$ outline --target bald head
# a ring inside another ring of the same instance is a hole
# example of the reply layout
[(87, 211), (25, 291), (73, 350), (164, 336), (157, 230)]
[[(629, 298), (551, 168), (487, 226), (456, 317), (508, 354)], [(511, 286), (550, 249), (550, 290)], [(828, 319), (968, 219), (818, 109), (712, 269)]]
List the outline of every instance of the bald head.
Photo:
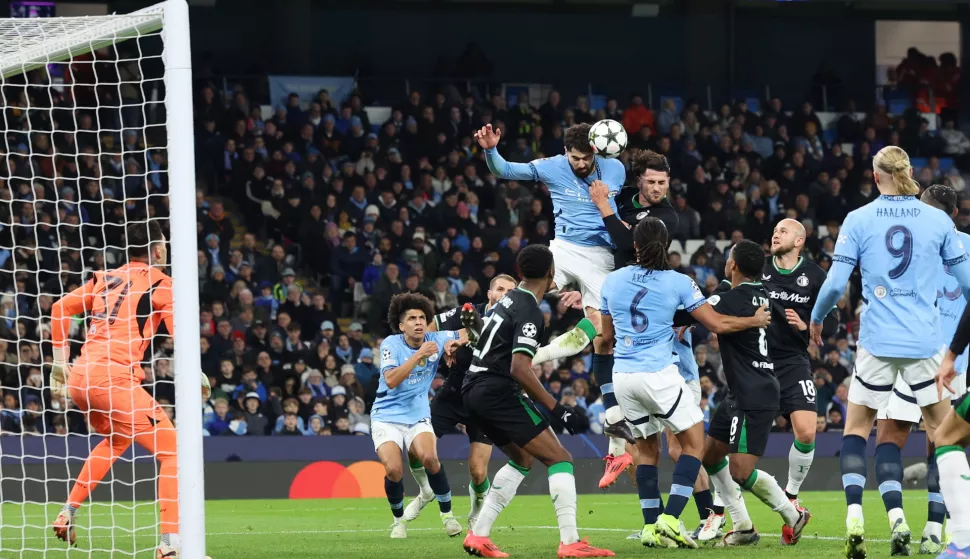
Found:
[(773, 256), (779, 257), (789, 253), (794, 250), (799, 255), (804, 245), (806, 237), (806, 231), (804, 226), (796, 220), (792, 219), (784, 219), (777, 224), (774, 230), (771, 242), (771, 252)]

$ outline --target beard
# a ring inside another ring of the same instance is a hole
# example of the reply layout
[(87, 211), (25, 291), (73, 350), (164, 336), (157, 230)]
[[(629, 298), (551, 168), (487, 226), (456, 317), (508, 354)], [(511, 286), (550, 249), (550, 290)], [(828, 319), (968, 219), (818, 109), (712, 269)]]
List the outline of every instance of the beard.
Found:
[(781, 244), (777, 247), (771, 246), (771, 252), (772, 256), (779, 257), (783, 256), (795, 249), (794, 245), (795, 244), (791, 243), (787, 245)]
[(596, 165), (592, 164), (587, 167), (585, 171), (581, 172), (571, 165), (569, 166), (576, 177), (585, 179), (591, 175)]

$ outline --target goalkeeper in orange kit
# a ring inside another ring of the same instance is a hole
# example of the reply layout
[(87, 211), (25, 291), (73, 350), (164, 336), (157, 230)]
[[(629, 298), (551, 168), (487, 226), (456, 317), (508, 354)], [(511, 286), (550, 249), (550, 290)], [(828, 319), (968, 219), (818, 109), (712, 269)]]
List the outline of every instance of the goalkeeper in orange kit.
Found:
[[(57, 394), (67, 393), (79, 409), (88, 413), (91, 427), (105, 437), (91, 452), (73, 486), (69, 497), (53, 526), (54, 535), (72, 545), (76, 543), (75, 516), (78, 509), (108, 472), (115, 461), (134, 441), (151, 452), (159, 462), (158, 490), (161, 540), (156, 558), (178, 558), (178, 490), (175, 428), (159, 405), (141, 385), (144, 375), (140, 365), (146, 350), (162, 323), (174, 336), (172, 279), (162, 271), (167, 264), (166, 238), (157, 222), (140, 222), (127, 226), (128, 264), (111, 271), (99, 271), (83, 286), (65, 295), (52, 306), (52, 331), (54, 361), (50, 382), (51, 390)], [(73, 315), (88, 312), (92, 318), (79, 358), (69, 366), (68, 334)], [(202, 375), (203, 394), (208, 398), (209, 380)]]

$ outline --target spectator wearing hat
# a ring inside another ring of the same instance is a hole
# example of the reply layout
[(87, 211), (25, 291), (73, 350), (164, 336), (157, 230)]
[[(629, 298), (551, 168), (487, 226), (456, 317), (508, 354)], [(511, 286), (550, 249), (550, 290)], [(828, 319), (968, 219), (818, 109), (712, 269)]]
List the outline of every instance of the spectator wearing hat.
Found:
[(280, 304), (281, 305), (286, 302), (289, 295), (289, 288), (291, 285), (295, 285), (300, 288), (300, 292), (302, 292), (302, 286), (296, 282), (296, 275), (294, 269), (287, 267), (282, 270), (280, 282), (273, 286), (273, 295)]
[(438, 265), (435, 252), (427, 243), (427, 236), (423, 231), (417, 231), (412, 236), (411, 248), (416, 256), (415, 262), (423, 268), (425, 277), (433, 277), (437, 269)]
[(263, 400), (259, 393), (252, 391), (245, 394), (243, 401), (245, 422), (247, 426), (246, 433), (253, 436), (263, 435), (267, 435), (269, 431), (269, 422), (266, 416), (262, 413), (261, 408)]
[(349, 413), (348, 418), (351, 424), (356, 425), (370, 425), (370, 415), (366, 413), (366, 405), (364, 400), (357, 395), (348, 402), (348, 409)]
[(319, 331), (319, 335), (316, 342), (319, 345), (323, 343), (327, 343), (331, 349), (336, 345), (336, 334), (334, 321), (326, 320), (320, 324)]
[(360, 351), (358, 362), (355, 366), (355, 374), (357, 379), (365, 388), (369, 394), (372, 383), (376, 387), (376, 382), (379, 376), (379, 370), (374, 362), (374, 354), (372, 348), (366, 347)]
[(308, 369), (305, 373), (305, 378), (303, 381), (304, 386), (310, 391), (314, 399), (325, 397), (327, 397), (329, 388), (325, 381), (324, 375), (319, 369)]
[(363, 334), (363, 325), (359, 322), (356, 321), (351, 323), (348, 330), (349, 342), (353, 350), (354, 354), (359, 356), (360, 353), (364, 347), (364, 342), (362, 338)]
[(306, 436), (316, 436), (325, 435), (324, 430), (326, 426), (326, 420), (321, 416), (316, 414), (312, 414), (307, 422), (307, 427), (303, 433)]
[(210, 271), (210, 277), (205, 286), (204, 295), (208, 301), (226, 301), (230, 299), (230, 287), (226, 280), (225, 270), (223, 266), (219, 265), (212, 265)]
[(347, 406), (347, 394), (346, 389), (339, 385), (332, 388), (330, 394), (330, 404), (328, 407), (329, 423), (335, 424), (337, 420), (341, 418), (346, 419), (349, 413)]
[(340, 373), (340, 386), (344, 387), (346, 391), (348, 399), (352, 399), (354, 397), (359, 397), (363, 398), (365, 395), (365, 390), (356, 377), (355, 369), (355, 365), (351, 364), (345, 364), (341, 366)]
[(266, 323), (262, 320), (255, 320), (247, 338), (247, 345), (255, 351), (261, 351), (269, 347), (269, 331)]

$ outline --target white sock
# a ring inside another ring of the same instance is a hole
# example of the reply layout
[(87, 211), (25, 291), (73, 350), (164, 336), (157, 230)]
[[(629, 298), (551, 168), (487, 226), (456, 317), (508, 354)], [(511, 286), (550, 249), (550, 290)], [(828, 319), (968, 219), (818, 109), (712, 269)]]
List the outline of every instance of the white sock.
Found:
[(903, 519), (905, 523), (905, 517), (904, 512), (902, 508), (893, 508), (888, 511), (888, 514), (890, 529), (894, 526), (897, 520)]
[(738, 531), (752, 530), (753, 525), (747, 510), (740, 486), (730, 476), (729, 468), (725, 459), (717, 472), (713, 473), (708, 469), (709, 477), (715, 488), (716, 494), (722, 501), (732, 520), (732, 529)]
[(722, 500), (719, 492), (715, 490), (713, 493), (714, 493), (713, 498), (713, 504), (716, 506), (720, 507), (724, 507), (725, 505), (724, 501)]
[(864, 522), (864, 518), (863, 513), (862, 506), (858, 504), (851, 504), (847, 506), (847, 510), (846, 525), (848, 527), (851, 520), (857, 519), (861, 522)]
[(760, 500), (782, 516), (788, 526), (794, 526), (799, 517), (799, 513), (777, 482), (770, 474), (761, 470), (755, 470), (747, 482), (745, 488), (755, 495)]
[(948, 519), (945, 523), (944, 527), (945, 541), (952, 541), (953, 531), (953, 523)]
[(804, 445), (796, 440), (789, 452), (789, 464), (788, 479), (785, 491), (789, 494), (794, 495), (798, 494), (801, 486), (807, 476), (813, 461), (814, 455), (814, 444), (808, 445)]
[[(967, 498), (970, 493), (970, 465), (962, 448), (957, 449), (953, 447), (941, 447), (937, 449), (936, 461), (939, 469), (940, 485), (950, 518), (946, 526), (953, 531), (949, 541), (959, 549), (970, 547), (970, 502)], [(951, 448), (959, 451), (947, 451)]]
[(923, 536), (926, 537), (934, 536), (938, 539), (942, 539), (943, 525), (939, 523), (935, 522), (930, 522), (928, 521), (924, 527)]
[(523, 471), (509, 463), (502, 467), (493, 478), (491, 487), (487, 494), (478, 518), (472, 530), (475, 535), (489, 538), (491, 527), (501, 512), (511, 501), (515, 495), (518, 487), (524, 479), (528, 470)]
[(567, 462), (551, 465), (549, 479), (549, 489), (556, 512), (560, 533), (560, 541), (567, 545), (577, 542), (579, 538), (577, 527), (576, 511), (577, 507), (577, 498), (572, 464)]
[(480, 512), (484, 503), (489, 487), (489, 481), (487, 477), (482, 485), (483, 487), (482, 491), (476, 491), (475, 484), (469, 481), (469, 491), (471, 506), (469, 518), (477, 516)]
[(584, 319), (571, 330), (550, 341), (548, 345), (539, 348), (532, 359), (533, 365), (538, 365), (550, 360), (568, 357), (581, 352), (591, 341), (596, 334), (593, 324), (588, 319)]
[[(609, 453), (615, 457), (619, 457), (626, 453), (626, 442), (624, 439), (609, 437)], [(625, 420), (621, 408), (618, 406), (613, 406), (606, 410), (605, 418), (607, 424), (613, 425)]]
[(423, 499), (428, 500), (434, 498), (434, 493), (429, 483), (427, 473), (423, 466), (418, 468), (410, 467), (411, 474), (419, 486), (420, 495)]

